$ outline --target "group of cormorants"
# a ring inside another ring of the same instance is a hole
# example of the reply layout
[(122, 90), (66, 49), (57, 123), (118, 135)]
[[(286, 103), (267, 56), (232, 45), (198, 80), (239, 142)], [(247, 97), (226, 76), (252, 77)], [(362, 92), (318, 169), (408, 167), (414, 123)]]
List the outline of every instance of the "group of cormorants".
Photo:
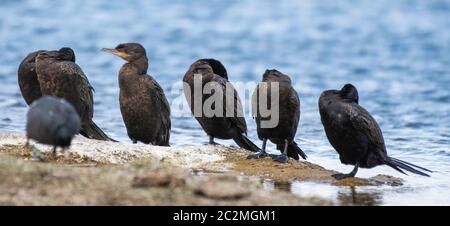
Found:
[[(220, 61), (213, 59), (200, 59), (193, 63), (183, 77), (185, 92), (193, 93), (195, 76), (201, 76), (202, 87), (213, 81), (223, 90), (222, 95), (224, 102), (230, 95), (233, 99), (232, 115), (212, 116), (198, 115), (194, 113), (195, 103), (193, 94), (185, 96), (196, 119), (209, 137), (209, 144), (215, 144), (214, 139), (233, 139), (238, 146), (253, 152), (247, 159), (258, 159), (271, 156), (274, 161), (287, 164), (289, 157), (297, 160), (307, 157), (294, 140), (300, 119), (300, 99), (292, 84), (290, 77), (276, 70), (266, 70), (260, 83), (254, 91), (253, 115), (256, 121), (258, 138), (263, 141), (261, 149), (247, 137), (247, 127), (239, 97), (235, 89), (231, 85), (231, 95), (228, 89), (230, 84), (226, 68)], [(31, 105), (27, 117), (27, 139), (32, 139), (45, 144), (53, 145), (56, 154), (56, 147), (68, 148), (75, 134), (80, 134), (91, 139), (114, 141), (103, 132), (93, 121), (93, 89), (87, 77), (76, 63), (74, 51), (68, 47), (55, 51), (40, 50), (29, 54), (21, 63), (18, 70), (18, 81), (23, 96), (27, 104)], [(352, 84), (347, 84), (340, 90), (328, 90), (323, 92), (319, 99), (320, 115), (328, 140), (338, 153), (343, 164), (355, 165), (354, 170), (348, 174), (333, 174), (336, 180), (355, 176), (359, 167), (364, 168), (372, 168), (379, 165), (387, 165), (403, 173), (403, 170), (425, 176), (430, 170), (388, 156), (380, 128), (374, 118), (362, 107), (357, 103), (359, 99), (357, 90)], [(147, 74), (148, 60), (144, 46), (137, 43), (123, 43), (112, 49), (106, 48), (101, 50), (115, 55), (126, 61), (119, 71), (120, 105), (121, 114), (129, 137), (134, 143), (141, 142), (154, 145), (169, 146), (171, 124), (169, 104), (161, 87), (154, 78)], [(279, 109), (279, 120), (276, 126), (268, 128), (260, 125), (269, 117), (258, 112), (262, 103), (260, 92), (270, 101), (272, 95), (278, 95), (278, 100), (273, 103), (266, 103), (270, 109), (277, 105)], [(271, 155), (266, 152), (266, 145), (268, 140), (275, 144), (281, 155)], [(202, 106), (214, 93), (202, 93), (200, 98)], [(277, 93), (269, 87), (273, 83), (278, 83)], [(267, 85), (265, 90), (261, 90), (262, 84)]]

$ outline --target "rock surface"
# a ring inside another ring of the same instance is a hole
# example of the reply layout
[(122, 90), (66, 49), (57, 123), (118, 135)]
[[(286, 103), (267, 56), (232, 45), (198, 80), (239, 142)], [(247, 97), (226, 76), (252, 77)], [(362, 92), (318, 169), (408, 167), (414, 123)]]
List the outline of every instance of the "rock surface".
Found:
[(246, 160), (248, 152), (242, 149), (208, 145), (195, 147), (162, 147), (138, 144), (130, 144), (91, 140), (78, 136), (74, 140), (67, 159), (61, 154), (55, 157), (51, 156), (51, 147), (35, 144), (31, 147), (25, 147), (25, 137), (21, 134), (0, 134), (0, 174), (5, 179), (0, 184), (0, 204), (29, 205), (51, 204), (74, 205), (240, 205), (331, 205), (332, 201), (313, 197), (302, 197), (283, 190), (269, 191), (263, 188), (261, 181), (269, 179), (276, 183), (285, 184), (295, 181), (327, 183), (331, 186), (377, 186), (382, 185), (397, 186), (402, 185), (402, 180), (394, 177), (382, 175), (367, 179), (351, 178), (339, 181), (334, 180), (331, 176), (335, 172), (309, 162), (289, 160), (289, 164), (279, 164), (269, 158), (257, 160)]

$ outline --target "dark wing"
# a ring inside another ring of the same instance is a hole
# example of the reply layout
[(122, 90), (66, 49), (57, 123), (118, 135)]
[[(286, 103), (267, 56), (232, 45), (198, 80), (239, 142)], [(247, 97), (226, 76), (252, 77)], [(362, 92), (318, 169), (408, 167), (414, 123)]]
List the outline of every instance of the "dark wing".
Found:
[(18, 71), (19, 79), (21, 78), (19, 77), (25, 76), (30, 73), (32, 72), (36, 73), (35, 70), (35, 60), (37, 55), (44, 51), (38, 51), (30, 53), (22, 60), (22, 61), (19, 66)]
[(365, 136), (368, 142), (369, 146), (373, 150), (375, 149), (385, 154), (386, 154), (386, 150), (382, 132), (379, 126), (374, 118), (362, 107), (355, 103), (351, 103), (345, 105), (347, 115), (349, 120), (351, 124), (358, 133), (359, 134)]
[[(227, 117), (242, 133), (246, 133), (247, 130), (241, 102), (237, 93), (233, 86), (229, 83), (227, 79), (221, 76), (214, 74), (212, 68), (209, 66), (205, 68), (199, 60), (191, 65), (189, 69), (186, 73), (183, 79), (185, 83), (189, 84), (189, 88), (184, 90), (186, 98), (191, 97), (191, 98), (187, 100), (191, 108), (192, 113), (194, 113), (194, 94), (193, 90), (194, 86), (194, 76), (196, 73), (195, 71), (202, 67), (201, 72), (196, 72), (202, 75), (202, 85), (206, 84), (209, 82), (215, 82), (219, 84), (222, 88), (224, 95), (225, 93), (223, 103), (226, 104), (227, 97), (233, 99), (235, 103), (233, 107), (233, 117)], [(230, 92), (226, 92), (227, 82), (230, 86)], [(226, 115), (226, 108), (224, 108), (224, 115)], [(185, 92), (190, 92), (189, 95)], [(243, 117), (237, 117), (241, 115)], [(203, 102), (205, 99), (203, 97)]]
[[(213, 80), (218, 82), (223, 88), (224, 94), (224, 102), (222, 103), (230, 104), (226, 102), (227, 99), (231, 99), (234, 100), (233, 103), (233, 117), (228, 117), (229, 120), (237, 127), (238, 127), (241, 132), (246, 134), (247, 130), (246, 123), (243, 111), (243, 107), (239, 96), (237, 92), (231, 83), (230, 83), (224, 78), (218, 75), (214, 75), (214, 76)], [(226, 109), (224, 109), (224, 115), (226, 115)], [(226, 88), (226, 87), (228, 86), (228, 92)]]
[(82, 115), (88, 114), (89, 119), (92, 119), (94, 110), (93, 107), (93, 92), (94, 90), (89, 81), (87, 77), (82, 70), (78, 65), (72, 62), (68, 61), (60, 62), (61, 68), (61, 72), (68, 76), (72, 76), (72, 80), (77, 84), (78, 84), (78, 88), (80, 96), (80, 100), (82, 105), (84, 109), (84, 114)]
[(37, 55), (44, 51), (39, 51), (33, 52), (27, 55), (23, 60), (19, 66), (18, 71), (18, 81), (21, 92), (27, 104), (29, 105), (35, 100), (42, 96), (38, 79), (37, 77), (35, 60)]
[(162, 125), (162, 129), (159, 130), (158, 138), (162, 143), (167, 145), (169, 144), (170, 136), (171, 123), (170, 116), (170, 107), (166, 97), (162, 88), (151, 76), (147, 76), (151, 79), (146, 79), (146, 81), (149, 87), (152, 96), (156, 98), (157, 105), (159, 109), (159, 114), (161, 121)]
[(289, 88), (289, 97), (288, 102), (289, 100), (289, 107), (292, 109), (288, 109), (292, 112), (292, 124), (291, 133), (295, 135), (295, 134), (297, 130), (300, 117), (300, 100), (298, 94), (295, 89), (291, 86)]
[(22, 61), (19, 67), (20, 69), (22, 66), (26, 66), (25, 67), (29, 69), (27, 70), (34, 71), (35, 69), (35, 68), (31, 68), (27, 66), (24, 65), (28, 65), (27, 64), (34, 66), (32, 67), (35, 67), (35, 60), (38, 54), (46, 51), (42, 50), (39, 50), (39, 51), (32, 52), (27, 55)]

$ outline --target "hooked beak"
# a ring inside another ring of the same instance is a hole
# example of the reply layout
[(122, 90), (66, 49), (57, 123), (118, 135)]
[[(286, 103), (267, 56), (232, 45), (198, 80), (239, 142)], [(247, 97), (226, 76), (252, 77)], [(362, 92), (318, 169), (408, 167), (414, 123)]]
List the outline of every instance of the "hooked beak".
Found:
[(115, 55), (120, 57), (124, 59), (129, 56), (127, 53), (119, 51), (115, 49), (106, 48), (102, 48), (101, 51)]

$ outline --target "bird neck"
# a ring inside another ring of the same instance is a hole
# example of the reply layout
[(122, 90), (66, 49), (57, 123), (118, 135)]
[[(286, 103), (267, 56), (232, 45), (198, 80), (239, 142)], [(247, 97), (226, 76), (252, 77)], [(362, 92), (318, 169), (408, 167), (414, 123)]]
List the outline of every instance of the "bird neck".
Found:
[(136, 85), (140, 85), (139, 84), (141, 80), (140, 79), (142, 76), (147, 74), (148, 64), (148, 62), (147, 57), (144, 56), (139, 58), (138, 59), (127, 63), (123, 65), (119, 73), (119, 83), (121, 95), (133, 95)]
[(143, 56), (139, 58), (138, 59), (128, 63), (126, 64), (136, 70), (137, 73), (140, 74), (147, 74), (148, 66), (148, 60), (146, 56)]

